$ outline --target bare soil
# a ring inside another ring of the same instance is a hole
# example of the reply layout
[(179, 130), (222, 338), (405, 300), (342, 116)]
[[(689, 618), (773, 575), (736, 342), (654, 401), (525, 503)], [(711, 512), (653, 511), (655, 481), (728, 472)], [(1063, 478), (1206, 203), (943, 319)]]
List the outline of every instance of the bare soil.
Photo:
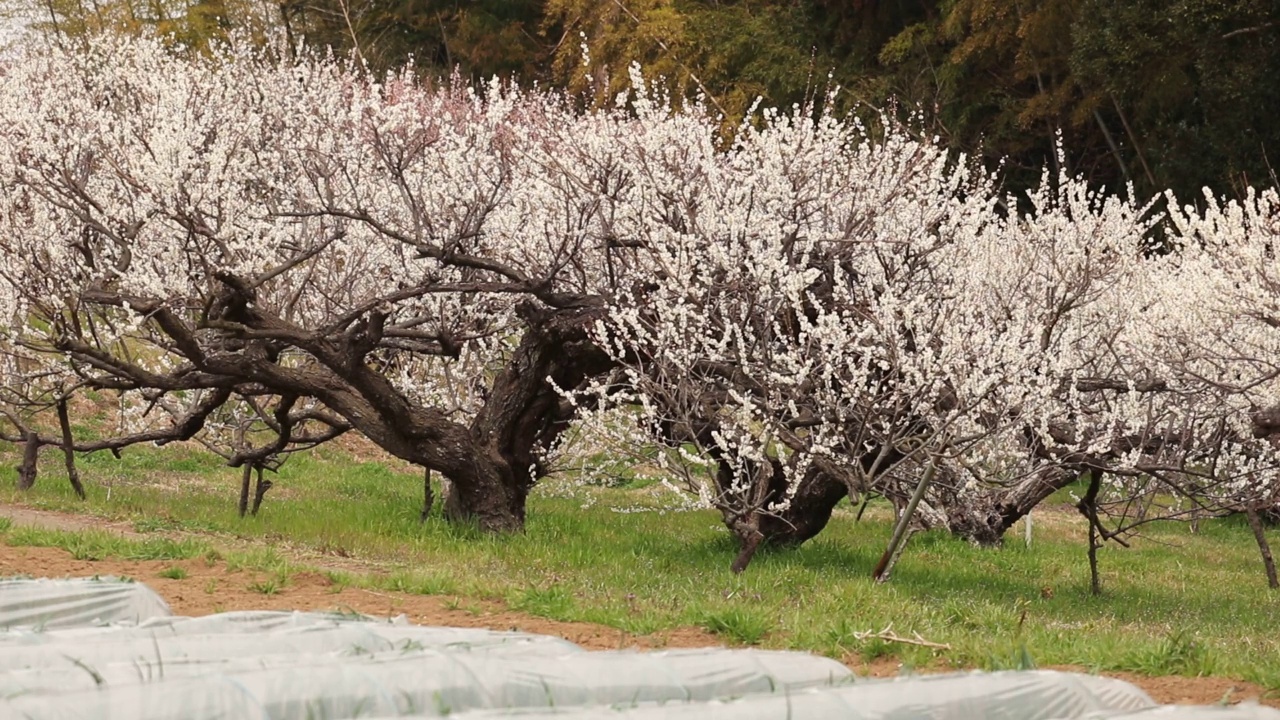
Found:
[[(594, 623), (556, 621), (513, 611), (500, 602), (443, 596), (427, 596), (334, 585), (326, 573), (298, 572), (277, 588), (268, 574), (228, 569), (224, 562), (199, 559), (176, 561), (78, 560), (60, 548), (0, 546), (0, 576), (19, 574), (52, 577), (106, 575), (125, 576), (144, 582), (162, 596), (177, 615), (197, 616), (230, 610), (351, 610), (377, 616), (404, 616), (415, 624), (512, 630), (559, 636), (588, 649), (707, 647), (725, 645), (723, 639), (697, 628), (682, 628), (641, 636)], [(1160, 703), (1205, 704), (1254, 700), (1280, 708), (1280, 700), (1256, 684), (1219, 677), (1144, 676), (1122, 672), (1105, 673), (1139, 686)], [(30, 525), (76, 531), (90, 528), (139, 537), (129, 526), (88, 517), (0, 505), (0, 517), (10, 517), (15, 525)], [(899, 663), (886, 657), (869, 662), (851, 654), (842, 661), (861, 676), (890, 677), (899, 673)], [(159, 573), (178, 566), (187, 572), (181, 580), (162, 577)], [(1064, 670), (1083, 670), (1075, 667), (1057, 667)]]
[(0, 517), (10, 519), (15, 526), (31, 526), (56, 530), (63, 530), (75, 532), (86, 530), (95, 530), (108, 531), (128, 538), (140, 538), (145, 536), (135, 531), (128, 523), (111, 522), (97, 517), (48, 511), (11, 505), (0, 505)]
[[(18, 574), (53, 577), (105, 575), (124, 576), (146, 583), (166, 600), (176, 615), (199, 616), (230, 610), (351, 610), (376, 616), (404, 616), (415, 624), (516, 630), (559, 636), (590, 649), (681, 647), (701, 647), (721, 644), (716, 637), (698, 629), (682, 629), (646, 636), (635, 636), (598, 624), (561, 622), (510, 611), (499, 602), (368, 590), (346, 586), (335, 586), (326, 574), (313, 572), (294, 573), (285, 584), (275, 588), (271, 574), (229, 570), (221, 560), (211, 564), (202, 559), (171, 561), (78, 560), (60, 548), (0, 546), (0, 576)], [(163, 578), (160, 573), (176, 566), (187, 571), (182, 579)]]

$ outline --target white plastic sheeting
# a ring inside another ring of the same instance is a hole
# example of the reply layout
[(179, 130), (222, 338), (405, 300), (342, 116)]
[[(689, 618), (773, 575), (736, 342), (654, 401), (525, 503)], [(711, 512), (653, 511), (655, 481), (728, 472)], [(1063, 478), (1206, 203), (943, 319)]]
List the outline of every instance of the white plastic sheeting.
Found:
[(710, 720), (901, 720), (1062, 720), (1086, 717), (1095, 712), (1129, 712), (1156, 707), (1151, 698), (1133, 685), (1110, 678), (1050, 671), (970, 673), (859, 681), (853, 685), (760, 697), (750, 696), (724, 702), (647, 704), (633, 703), (623, 706), (513, 713), (487, 712), (466, 715), (467, 720), (480, 720), (510, 715), (525, 720), (679, 720), (699, 718)]
[[(49, 651), (60, 652), (59, 646), (70, 643), (79, 648), (89, 644), (120, 645), (119, 655), (131, 656), (125, 641), (145, 640), (153, 658), (155, 639), (179, 649), (191, 642), (171, 639), (198, 636), (217, 636), (233, 650), (238, 643), (247, 646), (249, 654), (272, 652), (270, 639), (264, 640), (263, 635), (283, 634), (287, 641), (293, 634), (341, 628), (354, 629), (379, 637), (362, 648), (367, 651), (406, 646), (457, 650), (502, 648), (503, 652), (556, 655), (582, 651), (579, 647), (560, 638), (520, 632), (500, 632), (483, 629), (414, 626), (401, 618), (386, 620), (354, 614), (265, 611), (240, 611), (193, 618), (173, 616), (152, 618), (139, 623), (125, 623), (47, 631), (23, 629), (0, 633), (0, 671), (13, 661), (6, 659), (6, 649), (11, 645), (49, 646)], [(40, 650), (11, 651), (9, 656), (36, 655)]]
[(401, 620), (381, 621), (365, 616), (324, 613), (271, 612), (235, 612), (197, 618), (169, 617), (149, 620), (137, 625), (118, 625), (39, 632), (23, 631), (0, 633), (0, 697), (40, 691), (62, 691), (153, 682), (221, 673), (225, 674), (304, 665), (339, 665), (361, 655), (376, 658), (399, 658), (409, 651), (485, 652), (510, 657), (560, 656), (583, 652), (574, 644), (549, 636), (479, 629), (420, 627)]
[(166, 634), (170, 635), (260, 633), (279, 630), (348, 624), (361, 625), (394, 642), (407, 642), (430, 648), (469, 649), (485, 649), (498, 648), (526, 651), (537, 654), (561, 654), (582, 651), (577, 645), (557, 637), (512, 631), (496, 631), (477, 628), (431, 627), (412, 625), (402, 616), (389, 620), (360, 614), (286, 611), (233, 611), (202, 617), (167, 617), (155, 618), (138, 624), (137, 631), (147, 637)]
[(484, 652), (459, 653), (413, 650), (344, 659), (299, 657), (288, 667), (273, 667), (150, 683), (104, 686), (97, 690), (33, 692), (0, 701), (0, 717), (58, 720), (87, 718), (140, 720), (258, 718), (310, 720), (408, 714), (441, 715), (481, 708), (556, 707), (680, 701), (697, 702), (756, 693), (790, 692), (849, 680), (850, 671), (834, 661), (800, 653), (712, 650), (653, 653), (619, 652), (570, 654), (556, 658), (509, 658)]
[(174, 638), (131, 639), (107, 643), (103, 637), (84, 641), (0, 647), (0, 697), (27, 692), (83, 689), (150, 682), (222, 672), (245, 672), (265, 668), (288, 667), (316, 663), (339, 664), (349, 655), (394, 651), (395, 644), (363, 627), (305, 629), (261, 635), (193, 635)]
[(1246, 703), (1235, 706), (1164, 706), (1131, 713), (1126, 712), (1112, 713), (1097, 713), (1086, 716), (1087, 720), (1280, 720), (1280, 710), (1264, 707), (1251, 703)]
[(304, 628), (260, 634), (221, 635), (215, 634), (142, 638), (115, 638), (110, 635), (99, 635), (36, 643), (7, 643), (0, 646), (0, 672), (22, 669), (44, 669), (60, 667), (73, 660), (78, 664), (93, 666), (115, 662), (146, 662), (161, 664), (181, 661), (198, 662), (270, 654), (284, 654), (296, 657), (340, 651), (375, 652), (394, 649), (394, 643), (363, 626)]
[(136, 621), (171, 614), (167, 604), (144, 584), (108, 577), (81, 579), (0, 579), (0, 628), (32, 627), (37, 628), (69, 628), (109, 622)]
[(1280, 720), (1280, 712), (1260, 707), (1158, 707), (1136, 687), (1113, 679), (1048, 671), (958, 674), (854, 682), (847, 668), (833, 661), (801, 653), (754, 651), (588, 652), (557, 638), (513, 632), (412, 626), (400, 618), (388, 622), (349, 613), (237, 612), (198, 618), (172, 617), (163, 602), (142, 584), (110, 579), (0, 582), (0, 719), (55, 720), (303, 720), (464, 714), (469, 720), (511, 716), (531, 720), (791, 720), (955, 720), (977, 718), (1003, 720)]

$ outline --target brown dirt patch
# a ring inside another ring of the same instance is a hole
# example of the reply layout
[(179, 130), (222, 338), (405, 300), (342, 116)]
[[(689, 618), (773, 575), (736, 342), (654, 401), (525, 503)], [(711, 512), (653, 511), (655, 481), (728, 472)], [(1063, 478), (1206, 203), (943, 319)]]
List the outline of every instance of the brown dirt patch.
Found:
[(1140, 686), (1156, 699), (1168, 704), (1203, 704), (1219, 702), (1224, 699), (1233, 702), (1252, 700), (1280, 708), (1280, 700), (1272, 694), (1268, 696), (1265, 689), (1251, 683), (1213, 677), (1184, 678), (1180, 677), (1142, 677), (1130, 673), (1118, 672), (1110, 675)]
[(108, 531), (125, 537), (136, 538), (142, 537), (129, 523), (115, 522), (89, 515), (80, 515), (41, 510), (4, 504), (0, 509), (0, 517), (8, 518), (17, 526), (33, 526), (49, 529), (77, 532), (85, 530), (97, 530)]
[[(53, 577), (105, 575), (125, 576), (146, 583), (166, 600), (176, 615), (199, 616), (229, 610), (351, 610), (376, 616), (404, 616), (415, 624), (512, 630), (559, 636), (589, 649), (706, 647), (724, 644), (715, 636), (693, 627), (640, 636), (599, 624), (562, 622), (510, 611), (499, 602), (335, 586), (326, 574), (314, 572), (295, 573), (280, 587), (274, 587), (272, 574), (229, 570), (222, 561), (210, 563), (202, 559), (171, 561), (77, 560), (61, 548), (0, 546), (0, 575), (24, 574)], [(187, 571), (182, 579), (163, 578), (160, 573), (175, 566)]]
[[(392, 591), (378, 591), (336, 585), (322, 572), (297, 572), (276, 588), (271, 574), (227, 569), (225, 562), (197, 559), (176, 561), (78, 560), (60, 548), (0, 546), (0, 576), (19, 574), (53, 577), (105, 575), (125, 576), (144, 582), (161, 595), (177, 615), (198, 616), (229, 610), (351, 610), (377, 616), (405, 615), (411, 623), (429, 625), (514, 630), (558, 636), (592, 651), (625, 648), (687, 648), (725, 645), (721, 638), (697, 628), (682, 628), (646, 635), (634, 635), (618, 629), (591, 623), (557, 621), (512, 611), (501, 602), (444, 596), (424, 596)], [(1136, 684), (1160, 703), (1185, 704), (1214, 704), (1226, 698), (1231, 702), (1254, 700), (1280, 708), (1280, 697), (1253, 683), (1217, 677), (1151, 677), (1122, 672), (1106, 672), (1110, 676)], [(80, 516), (3, 505), (0, 515), (12, 518), (15, 523), (72, 530), (99, 529), (139, 537), (128, 525)], [(869, 662), (853, 654), (841, 660), (862, 677), (893, 677), (902, 668), (896, 659), (881, 657)], [(161, 578), (160, 573), (175, 566), (187, 571), (182, 579)], [(1057, 666), (1050, 669), (1087, 672), (1081, 667)], [(922, 672), (947, 671), (955, 668), (940, 666)]]
[[(1274, 707), (1280, 707), (1280, 697), (1261, 686), (1249, 682), (1218, 677), (1145, 676), (1123, 671), (1109, 671), (1102, 674), (1129, 682), (1141, 688), (1161, 704), (1215, 704), (1225, 700), (1229, 703), (1252, 701)], [(1046, 669), (1080, 672), (1089, 672), (1086, 668), (1075, 666), (1050, 666)]]

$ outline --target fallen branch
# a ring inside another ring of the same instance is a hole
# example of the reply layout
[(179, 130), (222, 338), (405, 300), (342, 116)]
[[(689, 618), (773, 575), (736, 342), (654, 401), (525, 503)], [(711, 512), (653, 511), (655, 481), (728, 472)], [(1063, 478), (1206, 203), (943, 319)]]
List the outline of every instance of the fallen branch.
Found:
[(951, 645), (944, 643), (938, 643), (924, 639), (918, 632), (913, 632), (911, 638), (900, 636), (892, 631), (892, 622), (878, 633), (870, 630), (863, 632), (855, 632), (851, 635), (858, 641), (874, 639), (890, 642), (908, 644), (946, 650), (951, 650)]

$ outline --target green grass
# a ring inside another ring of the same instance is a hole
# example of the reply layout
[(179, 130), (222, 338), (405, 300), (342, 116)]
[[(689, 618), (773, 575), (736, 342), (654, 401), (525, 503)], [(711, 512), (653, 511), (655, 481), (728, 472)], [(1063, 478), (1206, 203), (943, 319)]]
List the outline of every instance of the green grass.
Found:
[(703, 628), (715, 634), (723, 636), (728, 640), (737, 644), (758, 645), (772, 629), (772, 622), (761, 609), (746, 607), (731, 607), (709, 613), (701, 624)]
[[(935, 532), (915, 535), (887, 584), (877, 585), (869, 577), (890, 532), (887, 510), (874, 504), (860, 524), (845, 506), (822, 535), (795, 551), (761, 551), (743, 576), (728, 571), (735, 545), (712, 513), (613, 512), (609, 507), (657, 504), (649, 487), (592, 488), (598, 502), (585, 509), (581, 499), (537, 491), (529, 503), (527, 532), (511, 537), (485, 537), (434, 518), (419, 524), (421, 476), (350, 459), (333, 449), (294, 459), (283, 468), (258, 517), (236, 516), (239, 473), (184, 449), (169, 466), (162, 449), (127, 450), (123, 461), (97, 459), (81, 467), (90, 498), (76, 501), (52, 453), (30, 495), (0, 487), (0, 501), (86, 513), (129, 523), (149, 538), (127, 540), (102, 532), (63, 533), (0, 526), (7, 544), (63, 546), (77, 557), (225, 561), (229, 569), (268, 573), (268, 580), (244, 579), (265, 594), (279, 591), (290, 572), (325, 559), (299, 560), (302, 552), (356, 559), (386, 568), (385, 573), (334, 572), (335, 587), (356, 586), (454, 597), (454, 607), (495, 599), (523, 612), (568, 621), (590, 621), (641, 634), (686, 626), (706, 628), (730, 643), (804, 649), (838, 656), (853, 652), (866, 659), (892, 657), (909, 667), (1012, 667), (1068, 665), (1154, 674), (1213, 674), (1249, 680), (1280, 690), (1280, 637), (1274, 632), (1280, 594), (1268, 591), (1251, 533), (1241, 521), (1207, 521), (1194, 536), (1185, 525), (1156, 524), (1129, 549), (1108, 546), (1100, 552), (1104, 596), (1091, 597), (1081, 518), (1071, 513), (1040, 512), (1033, 546), (1024, 547), (1018, 526), (1003, 549), (982, 549)], [(868, 638), (891, 624), (897, 634), (952, 645), (948, 651)]]
[(514, 609), (540, 616), (561, 620), (570, 620), (575, 618), (577, 610), (573, 596), (562, 586), (554, 585), (549, 587), (528, 587), (514, 593), (508, 599), (508, 604)]
[[(446, 574), (399, 571), (379, 579), (378, 586), (384, 589), (413, 594), (426, 595), (438, 595), (453, 594), (457, 586), (455, 580)], [(329, 573), (329, 578), (335, 586), (342, 586), (351, 583), (345, 576), (335, 573)]]
[(187, 570), (179, 566), (172, 566), (158, 573), (159, 577), (170, 579), (179, 580), (185, 579), (188, 575)]
[(273, 595), (278, 593), (283, 587), (283, 583), (276, 576), (253, 582), (249, 584), (248, 589), (254, 592), (266, 595)]
[(140, 540), (126, 538), (109, 532), (90, 530), (75, 532), (47, 529), (27, 526), (8, 528), (3, 539), (9, 544), (19, 546), (56, 547), (67, 550), (75, 559), (92, 561), (114, 558), (129, 560), (180, 560), (198, 557), (209, 550), (206, 541), (193, 538), (174, 539), (165, 537), (147, 538)]
[(276, 550), (271, 547), (259, 547), (246, 550), (229, 552), (221, 555), (220, 559), (224, 560), (228, 571), (235, 572), (261, 570), (269, 570), (279, 573), (288, 572), (291, 563)]

